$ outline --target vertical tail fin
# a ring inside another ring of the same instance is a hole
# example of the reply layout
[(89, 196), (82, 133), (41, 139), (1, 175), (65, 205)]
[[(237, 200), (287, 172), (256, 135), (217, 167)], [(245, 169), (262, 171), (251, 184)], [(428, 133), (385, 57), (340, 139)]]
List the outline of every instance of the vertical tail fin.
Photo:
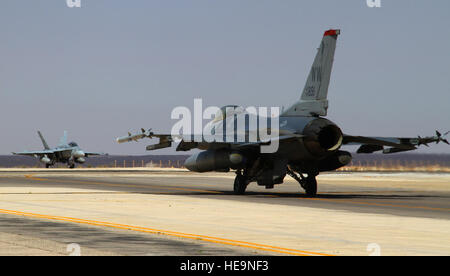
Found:
[(40, 131), (37, 131), (38, 134), (41, 140), (44, 147), (44, 149), (48, 150), (50, 149), (48, 145)]
[(337, 37), (340, 33), (340, 30), (329, 30), (325, 32), (310, 72), (302, 94), (300, 99), (301, 100), (295, 103), (282, 114), (282, 116), (327, 116), (328, 101), (327, 98), (328, 90), (336, 46)]
[(67, 145), (68, 141), (67, 143), (67, 131), (64, 131), (64, 133), (62, 137), (61, 137), (59, 142), (59, 146)]

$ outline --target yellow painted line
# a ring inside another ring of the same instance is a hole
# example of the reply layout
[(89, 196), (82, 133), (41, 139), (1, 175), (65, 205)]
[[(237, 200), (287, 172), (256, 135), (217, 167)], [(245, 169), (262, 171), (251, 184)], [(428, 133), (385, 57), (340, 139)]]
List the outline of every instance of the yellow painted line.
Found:
[(107, 194), (119, 195), (122, 194), (131, 194), (128, 192), (0, 192), (0, 195), (76, 195), (80, 194), (83, 195), (87, 194), (88, 195)]
[(41, 178), (37, 178), (32, 175), (25, 175), (25, 178), (33, 180), (42, 181), (46, 180), (48, 179)]
[(106, 222), (59, 216), (46, 215), (12, 210), (0, 209), (0, 213), (14, 215), (37, 218), (61, 221), (92, 225), (101, 226), (134, 231), (147, 233), (164, 235), (182, 238), (197, 240), (220, 244), (227, 245), (236, 246), (258, 250), (291, 255), (306, 256), (332, 256), (327, 254), (293, 249), (285, 248), (274, 246), (227, 239), (208, 236), (184, 233), (172, 231), (135, 226)]

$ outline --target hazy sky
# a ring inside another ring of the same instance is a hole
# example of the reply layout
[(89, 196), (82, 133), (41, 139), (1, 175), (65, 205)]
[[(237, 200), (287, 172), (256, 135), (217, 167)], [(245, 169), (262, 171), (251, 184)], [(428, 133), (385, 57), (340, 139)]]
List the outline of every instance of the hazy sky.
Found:
[[(84, 150), (105, 151), (111, 154), (147, 154), (145, 147), (150, 141), (118, 145), (114, 137), (126, 135), (127, 131), (151, 127), (154, 131), (169, 132), (174, 122), (169, 116), (173, 108), (181, 105), (193, 108), (193, 98), (202, 98), (205, 105), (287, 106), (299, 98), (324, 30), (339, 27), (342, 31), (338, 41), (329, 94), (330, 105), (328, 118), (338, 123), (345, 133), (358, 135), (399, 136), (433, 135), (435, 130), (450, 131), (450, 0), (381, 0), (382, 8), (368, 8), (365, 0), (313, 0), (309, 1), (289, 0), (133, 0), (81, 0), (82, 8), (67, 8), (65, 0), (1, 0), (0, 12), (0, 154), (8, 154), (12, 151), (43, 148), (35, 130), (41, 130), (51, 146), (55, 146), (64, 130), (69, 131), (69, 140), (76, 140)], [(417, 152), (450, 152), (450, 146), (437, 145)], [(165, 150), (150, 152), (156, 154), (175, 152)]]

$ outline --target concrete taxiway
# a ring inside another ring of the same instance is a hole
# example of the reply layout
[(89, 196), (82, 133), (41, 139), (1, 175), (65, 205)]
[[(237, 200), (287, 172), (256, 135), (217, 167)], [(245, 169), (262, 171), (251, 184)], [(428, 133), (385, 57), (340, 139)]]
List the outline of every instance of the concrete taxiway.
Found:
[(319, 175), (319, 197), (306, 198), (298, 184), (292, 179), (270, 191), (251, 183), (247, 195), (237, 196), (232, 194), (233, 173), (217, 173), (197, 174), (175, 169), (107, 170), (86, 169), (66, 170), (32, 170), (19, 169), (15, 170), (0, 170), (0, 255), (66, 255), (74, 251), (70, 244), (79, 245), (82, 255), (366, 255), (374, 254), (389, 255), (450, 255), (450, 174), (398, 173), (340, 173)]

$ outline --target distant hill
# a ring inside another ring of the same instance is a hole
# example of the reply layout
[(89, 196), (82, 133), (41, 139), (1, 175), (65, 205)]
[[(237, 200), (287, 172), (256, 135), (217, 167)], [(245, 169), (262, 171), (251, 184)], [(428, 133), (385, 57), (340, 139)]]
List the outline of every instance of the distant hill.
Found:
[[(438, 171), (443, 170), (450, 171), (450, 154), (416, 154), (412, 153), (406, 154), (405, 153), (387, 155), (381, 154), (353, 154), (353, 160), (351, 164), (344, 169), (356, 169), (354, 170), (367, 168), (374, 169), (391, 169), (395, 170), (399, 168), (406, 169), (424, 168), (427, 170), (434, 168), (433, 170)], [(131, 156), (111, 155), (113, 156), (96, 156), (88, 158), (86, 163), (82, 165), (78, 165), (78, 167), (141, 167), (145, 166), (166, 167), (181, 167), (186, 159), (189, 155), (153, 155)], [(21, 167), (44, 167), (37, 158), (23, 156), (5, 155), (0, 155), (0, 167), (6, 168)], [(64, 164), (58, 164), (59, 167), (64, 167)]]

